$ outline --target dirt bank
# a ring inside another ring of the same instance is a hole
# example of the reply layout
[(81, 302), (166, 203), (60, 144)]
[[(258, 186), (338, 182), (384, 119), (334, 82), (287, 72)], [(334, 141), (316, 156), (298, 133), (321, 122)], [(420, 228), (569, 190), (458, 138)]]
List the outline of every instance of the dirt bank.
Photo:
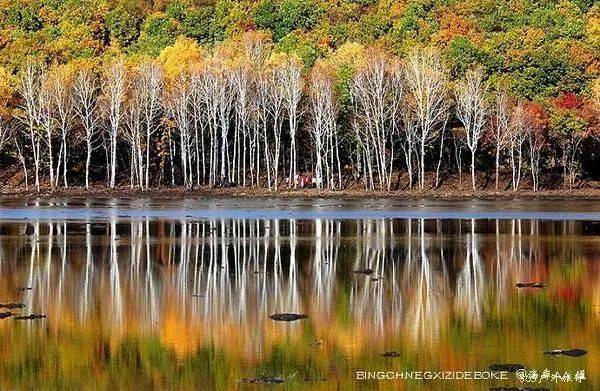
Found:
[(337, 191), (310, 189), (281, 189), (276, 191), (260, 188), (202, 188), (190, 190), (183, 188), (166, 188), (145, 190), (133, 189), (129, 187), (120, 187), (113, 189), (98, 187), (87, 189), (79, 187), (72, 187), (65, 189), (42, 189), (39, 193), (34, 191), (21, 189), (3, 189), (0, 193), (0, 199), (8, 200), (14, 199), (57, 198), (140, 198), (173, 199), (213, 197), (227, 198), (232, 197), (253, 198), (395, 198), (414, 199), (418, 198), (439, 199), (542, 199), (574, 198), (581, 199), (600, 199), (600, 189), (594, 188), (587, 188), (568, 190), (547, 190), (535, 192), (527, 190), (517, 191), (501, 191), (483, 190), (474, 192), (465, 190), (430, 189), (425, 191), (413, 190), (383, 191), (366, 191), (362, 189), (349, 189)]
[(438, 199), (551, 199), (564, 198), (591, 199), (600, 199), (600, 182), (590, 180), (580, 181), (574, 189), (564, 189), (560, 179), (547, 177), (542, 181), (542, 190), (533, 192), (529, 183), (524, 181), (519, 191), (511, 191), (510, 175), (502, 175), (498, 192), (495, 188), (495, 179), (488, 175), (482, 174), (477, 179), (478, 191), (470, 190), (470, 177), (464, 175), (461, 181), (456, 175), (445, 176), (436, 188), (433, 176), (428, 176), (424, 191), (407, 188), (408, 179), (405, 174), (395, 178), (392, 191), (366, 191), (360, 182), (347, 181), (343, 190), (336, 191), (308, 188), (293, 190), (282, 183), (277, 191), (270, 191), (264, 187), (258, 188), (211, 188), (207, 186), (190, 190), (182, 187), (165, 187), (146, 190), (133, 189), (127, 184), (109, 190), (104, 183), (98, 183), (88, 189), (77, 186), (52, 190), (48, 186), (43, 187), (39, 193), (32, 189), (26, 190), (22, 184), (16, 185), (12, 182), (4, 182), (6, 186), (0, 187), (0, 199), (23, 199), (46, 198), (141, 198), (174, 199), (210, 197), (282, 198), (394, 198), (415, 199), (419, 198)]

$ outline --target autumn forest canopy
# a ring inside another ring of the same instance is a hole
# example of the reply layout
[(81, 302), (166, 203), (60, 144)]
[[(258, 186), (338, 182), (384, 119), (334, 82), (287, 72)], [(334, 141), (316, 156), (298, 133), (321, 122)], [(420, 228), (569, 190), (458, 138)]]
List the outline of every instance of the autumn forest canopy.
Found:
[(113, 187), (126, 184), (143, 189), (164, 186), (245, 186), (277, 188), (310, 184), (320, 188), (341, 189), (358, 184), (368, 190), (437, 187), (450, 175), (474, 189), (484, 184), (476, 178), (486, 175), (496, 189), (572, 187), (600, 176), (600, 9), (594, 0), (551, 1), (519, 0), (420, 0), (398, 1), (356, 0), (164, 1), (0, 0), (0, 165), (5, 171), (5, 186), (61, 187), (102, 185)]

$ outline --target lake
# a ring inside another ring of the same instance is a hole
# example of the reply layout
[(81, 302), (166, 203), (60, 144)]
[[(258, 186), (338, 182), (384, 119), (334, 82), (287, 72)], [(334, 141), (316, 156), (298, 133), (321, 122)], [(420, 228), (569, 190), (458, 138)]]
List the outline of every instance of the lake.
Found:
[[(284, 381), (272, 387), (289, 389), (485, 389), (492, 387), (544, 387), (552, 389), (600, 389), (600, 206), (594, 201), (481, 201), (285, 199), (119, 200), (57, 200), (0, 201), (0, 303), (24, 303), (25, 308), (0, 309), (13, 314), (0, 319), (0, 389), (121, 389), (255, 389), (255, 381)], [(559, 375), (535, 382), (521, 382), (512, 371), (503, 379), (479, 380), (399, 379), (397, 373), (434, 372), (487, 372), (490, 364), (522, 363), (528, 373)], [(547, 350), (579, 348), (588, 352), (580, 357), (543, 354)], [(283, 323), (269, 318), (276, 313), (306, 314), (308, 318)], [(362, 379), (367, 373), (394, 373), (395, 379)], [(45, 319), (17, 320), (16, 315), (43, 314)], [(517, 288), (523, 282), (542, 283), (539, 288)], [(565, 374), (585, 374), (585, 379), (568, 378)]]

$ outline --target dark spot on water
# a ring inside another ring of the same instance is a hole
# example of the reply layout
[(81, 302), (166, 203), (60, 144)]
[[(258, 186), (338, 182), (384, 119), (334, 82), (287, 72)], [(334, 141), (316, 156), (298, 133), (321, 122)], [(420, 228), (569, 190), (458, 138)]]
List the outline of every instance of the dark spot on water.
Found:
[(0, 308), (14, 309), (21, 308), (25, 308), (25, 304), (23, 303), (9, 303), (5, 304), (0, 304)]
[(35, 320), (47, 318), (45, 314), (28, 314), (30, 315), (16, 316), (13, 318), (16, 320)]
[(289, 322), (308, 318), (308, 315), (304, 314), (286, 313), (280, 313), (278, 314), (274, 314), (269, 316), (272, 320)]
[(258, 377), (248, 378), (244, 378), (240, 380), (240, 382), (247, 383), (258, 383), (273, 384), (282, 383), (286, 381), (287, 380), (281, 377), (265, 376), (260, 376)]
[(556, 350), (544, 351), (543, 354), (547, 355), (551, 355), (555, 356), (562, 355), (573, 357), (578, 357), (587, 354), (587, 351), (586, 351), (582, 349), (571, 349), (567, 350)]
[(489, 365), (488, 369), (491, 371), (514, 372), (515, 372), (522, 369), (525, 369), (525, 366), (521, 364), (513, 363), (508, 363), (504, 364), (493, 364)]
[(545, 284), (544, 283), (536, 282), (520, 282), (516, 284), (516, 287), (521, 288), (544, 288), (545, 286)]

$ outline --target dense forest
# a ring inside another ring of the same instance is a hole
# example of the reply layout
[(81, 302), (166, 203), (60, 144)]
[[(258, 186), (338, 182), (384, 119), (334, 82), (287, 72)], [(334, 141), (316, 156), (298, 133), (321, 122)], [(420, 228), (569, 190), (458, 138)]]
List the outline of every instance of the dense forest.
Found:
[(306, 180), (317, 188), (340, 189), (359, 184), (369, 191), (436, 186), (447, 175), (469, 176), (468, 187), (476, 189), (478, 171), (495, 178), (495, 188), (518, 190), (525, 185), (535, 191), (555, 186), (574, 187), (580, 179), (600, 176), (598, 151), (600, 147), (600, 6), (594, 0), (463, 0), (358, 0), (164, 1), (0, 0), (0, 165), (11, 175), (4, 185), (32, 188), (105, 185), (111, 188), (122, 185), (145, 189), (164, 186), (248, 186), (275, 189), (303, 185)]

